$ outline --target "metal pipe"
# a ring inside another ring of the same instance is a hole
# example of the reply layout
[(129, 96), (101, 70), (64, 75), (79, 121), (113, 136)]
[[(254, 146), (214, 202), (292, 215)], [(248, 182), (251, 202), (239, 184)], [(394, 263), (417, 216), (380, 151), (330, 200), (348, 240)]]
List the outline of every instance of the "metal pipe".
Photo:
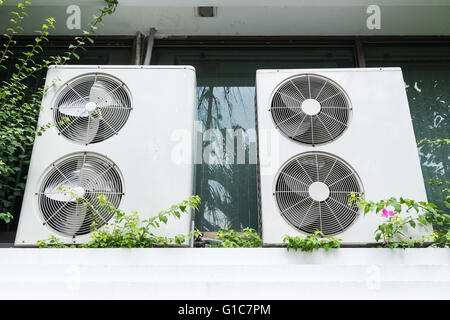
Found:
[(135, 65), (139, 65), (141, 64), (142, 48), (142, 36), (141, 32), (137, 32), (136, 35), (135, 39), (134, 54), (134, 63)]
[(150, 65), (151, 60), (152, 52), (156, 30), (155, 28), (151, 28), (150, 31), (148, 38), (145, 56), (143, 65)]

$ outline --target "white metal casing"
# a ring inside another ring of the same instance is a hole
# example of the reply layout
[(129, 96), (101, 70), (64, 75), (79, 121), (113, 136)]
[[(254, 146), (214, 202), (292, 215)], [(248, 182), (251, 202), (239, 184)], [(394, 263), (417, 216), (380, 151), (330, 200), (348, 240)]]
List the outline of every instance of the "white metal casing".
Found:
[[(348, 163), (358, 174), (363, 186), (366, 200), (378, 200), (401, 196), (419, 201), (426, 201), (426, 195), (402, 73), (400, 68), (367, 68), (349, 69), (334, 69), (258, 70), (256, 77), (257, 99), (257, 116), (260, 171), (259, 190), (260, 194), (263, 243), (267, 245), (280, 245), (284, 236), (306, 235), (287, 223), (281, 215), (274, 197), (274, 180), (278, 171), (289, 159), (304, 152), (317, 151), (325, 152), (338, 157)], [(352, 116), (347, 130), (335, 140), (326, 144), (315, 146), (301, 144), (285, 136), (275, 127), (270, 111), (272, 97), (277, 87), (285, 80), (301, 74), (313, 74), (323, 76), (334, 81), (346, 92), (352, 107)], [(374, 235), (377, 226), (382, 223), (384, 218), (372, 213), (365, 215), (362, 212), (351, 226), (335, 236), (342, 239), (344, 244), (355, 245), (362, 245), (375, 242)], [(414, 239), (418, 239), (429, 230), (422, 227), (416, 227), (407, 234)]]
[[(88, 74), (104, 74), (115, 78), (123, 82), (130, 92), (132, 107), (128, 120), (117, 134), (104, 141), (87, 145), (77, 144), (58, 134), (57, 127), (50, 128), (35, 140), (15, 243), (16, 247), (35, 245), (36, 241), (48, 239), (53, 234), (66, 243), (86, 243), (89, 239), (90, 233), (72, 238), (56, 232), (49, 227), (45, 226), (37, 204), (36, 193), (45, 172), (56, 161), (70, 154), (81, 152), (93, 152), (106, 157), (114, 163), (120, 172), (124, 188), (124, 194), (118, 207), (127, 213), (137, 211), (141, 220), (156, 215), (162, 210), (168, 209), (174, 204), (185, 200), (193, 194), (192, 132), (196, 105), (196, 84), (195, 69), (190, 66), (58, 66), (49, 68), (46, 80), (46, 86), (50, 86), (42, 101), (42, 110), (39, 117), (38, 127), (54, 122), (52, 106), (59, 92), (67, 81)], [(190, 214), (181, 216), (180, 220), (170, 217), (167, 224), (163, 224), (154, 234), (171, 237), (180, 234), (188, 234), (192, 228), (192, 218)]]

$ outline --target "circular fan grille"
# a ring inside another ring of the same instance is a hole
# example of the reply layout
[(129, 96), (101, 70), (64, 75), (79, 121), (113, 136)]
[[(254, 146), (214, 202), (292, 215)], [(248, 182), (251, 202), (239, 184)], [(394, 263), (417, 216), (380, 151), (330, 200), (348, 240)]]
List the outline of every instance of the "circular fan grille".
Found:
[(123, 83), (106, 75), (92, 74), (80, 77), (66, 83), (57, 98), (54, 104), (54, 116), (55, 122), (60, 134), (72, 141), (81, 144), (87, 144), (100, 142), (105, 140), (118, 133), (128, 119), (131, 109), (131, 100), (127, 89)]
[(320, 152), (308, 152), (296, 156), (283, 165), (276, 177), (274, 195), (281, 214), (290, 224), (299, 230), (308, 233), (312, 233), (319, 229), (326, 235), (332, 235), (342, 232), (352, 224), (359, 215), (359, 209), (354, 205), (348, 205), (348, 195), (352, 192), (363, 194), (363, 188), (359, 178), (354, 170), (346, 163), (334, 156)]
[(348, 127), (351, 115), (351, 107), (350, 102), (345, 93), (336, 83), (329, 79), (316, 75), (304, 74), (286, 81), (276, 90), (273, 96), (270, 109), (275, 125), (283, 134), (292, 139), (299, 142), (312, 145), (324, 144), (338, 138)]
[(65, 158), (51, 165), (37, 192), (38, 204), (44, 223), (56, 231), (68, 236), (83, 235), (92, 231), (92, 223), (97, 221), (97, 227), (101, 227), (109, 221), (113, 215), (105, 206), (101, 206), (97, 197), (101, 194), (105, 195), (108, 201), (112, 203), (115, 207), (119, 206), (123, 193), (122, 179), (115, 165), (107, 159), (96, 154), (88, 153), (79, 153)]

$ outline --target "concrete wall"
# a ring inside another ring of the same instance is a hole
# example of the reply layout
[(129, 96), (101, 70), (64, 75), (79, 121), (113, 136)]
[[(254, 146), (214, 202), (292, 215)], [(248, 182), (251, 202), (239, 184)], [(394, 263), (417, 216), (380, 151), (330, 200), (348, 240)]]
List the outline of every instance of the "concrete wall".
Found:
[(312, 253), (288, 252), (284, 248), (244, 249), (218, 249), (206, 248), (184, 249), (173, 248), (165, 249), (0, 249), (0, 299), (195, 299), (450, 299), (450, 250), (430, 248), (420, 249), (394, 249), (343, 248), (325, 252), (321, 249)]

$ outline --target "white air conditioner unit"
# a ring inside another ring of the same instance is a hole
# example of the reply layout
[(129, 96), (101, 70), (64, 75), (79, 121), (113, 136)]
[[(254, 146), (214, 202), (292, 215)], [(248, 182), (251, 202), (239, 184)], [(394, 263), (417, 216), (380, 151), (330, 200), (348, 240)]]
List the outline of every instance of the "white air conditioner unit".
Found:
[[(350, 245), (362, 245), (375, 242), (373, 233), (384, 218), (371, 213), (365, 215), (355, 206), (348, 205), (348, 193), (353, 192), (361, 193), (366, 199), (378, 200), (401, 196), (426, 202), (426, 196), (401, 68), (361, 68), (354, 69), (270, 70), (258, 70), (256, 78), (257, 98), (257, 113), (260, 171), (259, 184), (263, 243), (267, 245), (280, 245), (284, 236), (306, 235), (320, 229), (325, 235), (334, 235)], [(427, 228), (417, 228), (409, 231), (408, 237), (417, 239), (427, 232)]]
[[(38, 123), (39, 127), (51, 123), (56, 124), (35, 140), (15, 243), (16, 247), (35, 245), (38, 240), (46, 240), (53, 234), (66, 243), (86, 243), (89, 239), (94, 219), (99, 221), (101, 226), (106, 225), (113, 216), (109, 211), (98, 203), (97, 196), (103, 193), (110, 202), (127, 213), (137, 211), (142, 220), (155, 215), (192, 195), (193, 189), (192, 134), (196, 102), (196, 80), (194, 68), (189, 66), (57, 66), (49, 69), (46, 80), (48, 91), (44, 97)], [(192, 228), (192, 216), (183, 214), (180, 220), (172, 217), (154, 234), (170, 237), (180, 234), (188, 234)], [(87, 198), (95, 210), (79, 201), (80, 197)]]

